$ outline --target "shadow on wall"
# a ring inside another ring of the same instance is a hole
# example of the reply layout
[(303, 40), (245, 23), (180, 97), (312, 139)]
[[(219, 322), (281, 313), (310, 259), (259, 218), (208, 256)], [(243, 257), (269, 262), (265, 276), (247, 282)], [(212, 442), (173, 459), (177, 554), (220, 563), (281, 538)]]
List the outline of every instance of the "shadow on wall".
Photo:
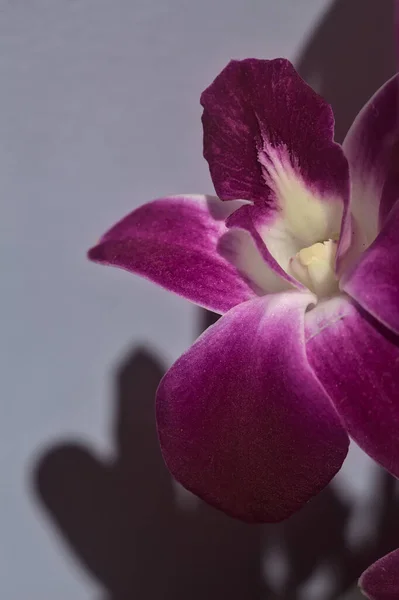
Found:
[(156, 433), (154, 411), (154, 396), (163, 371), (157, 360), (147, 352), (139, 350), (132, 353), (121, 367), (116, 378), (117, 383), (114, 430), (116, 457), (113, 462), (103, 462), (94, 456), (87, 447), (68, 444), (50, 449), (39, 463), (36, 474), (36, 492), (68, 545), (86, 568), (103, 585), (111, 600), (187, 600), (218, 600), (222, 598), (254, 600), (260, 598), (259, 549), (260, 530), (233, 520), (201, 503), (197, 509), (183, 509), (176, 505), (173, 486), (161, 456)]
[[(345, 546), (345, 530), (351, 508), (341, 503), (331, 486), (285, 523), (262, 528), (239, 523), (200, 503), (194, 508), (183, 508), (176, 504), (173, 486), (160, 454), (155, 426), (154, 395), (164, 369), (151, 353), (135, 349), (125, 360), (116, 375), (115, 420), (113, 429), (117, 457), (108, 463), (100, 460), (86, 447), (70, 443), (48, 449), (35, 470), (35, 492), (62, 537), (82, 564), (103, 587), (105, 597), (110, 600), (198, 600), (243, 599), (294, 600), (300, 598), (299, 589), (319, 565), (327, 561), (335, 567), (337, 586), (342, 592), (354, 582), (363, 568), (380, 555), (399, 544), (399, 523), (393, 521), (396, 510), (393, 479), (383, 474), (381, 495), (380, 535), (371, 548), (365, 548), (356, 556), (350, 555)], [(325, 15), (303, 51), (298, 63), (300, 73), (333, 105), (337, 123), (337, 140), (341, 142), (356, 113), (375, 90), (395, 71), (392, 1), (358, 0), (338, 0)], [(273, 571), (261, 569), (261, 555), (273, 553), (277, 540), (284, 552), (288, 566), (287, 576), (278, 593), (272, 593)], [(201, 311), (201, 330), (216, 320), (214, 315)], [(338, 589), (332, 595), (318, 596), (319, 600), (337, 599)]]
[[(397, 546), (399, 541), (399, 507), (395, 501), (394, 479), (383, 474), (379, 515), (379, 538), (354, 556), (345, 547), (344, 531), (350, 512), (330, 486), (298, 513), (283, 523), (264, 527), (250, 526), (231, 519), (200, 502), (196, 506), (184, 508), (177, 504), (172, 483), (161, 456), (156, 433), (154, 414), (154, 396), (163, 371), (156, 359), (145, 351), (139, 350), (131, 353), (117, 374), (114, 434), (116, 458), (108, 462), (101, 461), (86, 447), (70, 443), (49, 449), (38, 464), (35, 473), (35, 491), (65, 542), (87, 570), (104, 588), (106, 600), (157, 600), (161, 598), (167, 600), (219, 600), (224, 597), (233, 600), (297, 600), (301, 587), (321, 564), (330, 563), (336, 572), (336, 587), (331, 595), (317, 595), (318, 600), (336, 600), (338, 593), (349, 588), (364, 568), (378, 557)], [(261, 561), (264, 554), (270, 557), (278, 545), (282, 551), (288, 568), (285, 580), (276, 587), (273, 561), (262, 571)]]
[(337, 0), (324, 15), (302, 50), (296, 64), (299, 74), (332, 105), (336, 120), (336, 141), (341, 143), (358, 112), (375, 91), (396, 72), (396, 52), (394, 24), (394, 0)]

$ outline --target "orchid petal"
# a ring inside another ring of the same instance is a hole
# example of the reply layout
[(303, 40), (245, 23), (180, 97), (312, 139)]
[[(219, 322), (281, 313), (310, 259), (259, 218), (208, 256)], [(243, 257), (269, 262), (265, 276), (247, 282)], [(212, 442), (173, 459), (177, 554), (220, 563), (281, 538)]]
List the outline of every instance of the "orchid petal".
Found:
[(350, 264), (373, 242), (398, 196), (399, 187), (393, 166), (393, 155), (394, 145), (397, 140), (399, 101), (398, 76), (395, 76), (380, 88), (358, 114), (343, 143), (344, 152), (349, 162), (351, 181), (351, 196), (350, 211), (346, 216), (343, 230), (347, 235), (349, 228), (354, 230)]
[(98, 245), (89, 251), (89, 259), (104, 264), (113, 265), (137, 273), (198, 304), (217, 312), (222, 313), (256, 295), (240, 275), (235, 267), (219, 254), (217, 247), (220, 239), (227, 230), (224, 221), (231, 212), (241, 206), (240, 202), (223, 203), (214, 197), (204, 196), (174, 196), (153, 201), (135, 210), (109, 230), (101, 239)]
[(293, 287), (287, 275), (275, 262), (268, 252), (262, 241), (258, 244), (259, 237), (256, 231), (236, 228), (228, 231), (220, 238), (218, 246), (219, 253), (235, 266), (242, 276), (255, 291), (260, 295), (264, 295), (265, 293), (287, 291)]
[(308, 365), (304, 344), (304, 312), (315, 299), (311, 293), (290, 292), (254, 299), (235, 307), (204, 333), (197, 341), (171, 368), (162, 380), (157, 393), (157, 417), (160, 440), (164, 458), (172, 474), (187, 488), (211, 504), (231, 515), (252, 522), (275, 522), (289, 516), (326, 485), (339, 469), (347, 453), (348, 438), (330, 401)]
[(357, 264), (350, 270), (346, 271), (340, 280), (340, 287), (360, 304), (365, 310), (391, 330), (399, 334), (399, 202), (397, 202), (391, 212), (381, 232), (372, 244), (361, 257)]
[(307, 355), (311, 366), (336, 408), (348, 433), (364, 451), (394, 475), (399, 476), (399, 337), (384, 328), (361, 309), (356, 308), (354, 304), (345, 297), (337, 297), (319, 304), (306, 314)]
[[(295, 254), (297, 250), (293, 250), (288, 240), (281, 244), (282, 251), (273, 257), (265, 241), (260, 234), (264, 232), (262, 225), (268, 213), (266, 209), (248, 204), (240, 207), (236, 212), (227, 218), (226, 225), (230, 230), (232, 235), (237, 236), (239, 231), (245, 231), (249, 234), (262, 258), (262, 262), (267, 266), (269, 273), (273, 273), (275, 278), (280, 282), (284, 282), (284, 288), (280, 289), (276, 289), (273, 291), (281, 291), (295, 287), (302, 290), (307, 288), (287, 273), (290, 257)], [(293, 254), (290, 256), (291, 249)]]
[(331, 107), (301, 79), (289, 61), (280, 58), (272, 61), (250, 59), (242, 61), (232, 61), (202, 95), (204, 135), (204, 155), (208, 161), (216, 191), (223, 200), (241, 198), (254, 201), (265, 213), (258, 212), (259, 233), (272, 256), (286, 270), (290, 258), (299, 248), (339, 235), (343, 211), (349, 200), (349, 178), (347, 161), (340, 146), (333, 141), (334, 120)]
[[(247, 59), (240, 61), (231, 61), (202, 95), (204, 136), (204, 154), (209, 163), (212, 178), (219, 197), (224, 200), (239, 198), (263, 202), (273, 196), (273, 187), (298, 183), (291, 177), (294, 168), (300, 172), (306, 184), (322, 196), (329, 195), (339, 198), (347, 197), (347, 163), (339, 146), (333, 142), (334, 119), (331, 107), (302, 80), (288, 59), (265, 60)], [(273, 171), (277, 177), (267, 187)]]
[[(286, 283), (301, 290), (306, 289), (304, 285), (289, 273), (291, 259), (304, 247), (312, 245), (316, 240), (309, 242), (305, 242), (300, 240), (289, 232), (288, 225), (279, 218), (276, 225), (275, 211), (255, 205), (244, 205), (237, 210), (227, 219), (226, 224), (229, 229), (241, 228), (247, 230), (251, 235), (269, 269), (281, 278), (285, 279)], [(325, 240), (331, 236), (326, 235)], [(324, 239), (321, 235), (319, 239)]]
[(362, 575), (359, 581), (359, 585), (364, 595), (371, 600), (397, 600), (399, 597), (399, 548), (383, 557), (371, 565)]

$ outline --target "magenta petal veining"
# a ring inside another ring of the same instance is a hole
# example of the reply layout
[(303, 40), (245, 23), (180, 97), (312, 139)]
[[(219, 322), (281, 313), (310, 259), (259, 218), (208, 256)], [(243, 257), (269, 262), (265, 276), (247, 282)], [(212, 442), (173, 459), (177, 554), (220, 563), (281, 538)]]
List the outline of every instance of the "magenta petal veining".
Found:
[(341, 280), (341, 289), (347, 293), (353, 298), (369, 313), (391, 330), (399, 334), (399, 200), (391, 211), (381, 232), (373, 243), (363, 254), (356, 265), (350, 270), (344, 274)]
[(334, 404), (349, 434), (365, 452), (393, 474), (399, 477), (399, 337), (386, 330), (345, 298), (335, 298), (307, 313), (306, 317), (307, 339), (306, 345), (309, 362), (315, 373)]
[(173, 196), (153, 201), (138, 208), (123, 219), (107, 232), (89, 253), (89, 258), (99, 263), (116, 266), (141, 275), (184, 297), (216, 312), (222, 313), (256, 295), (240, 275), (235, 267), (220, 255), (217, 248), (220, 239), (227, 230), (224, 221), (230, 212), (240, 206), (241, 202), (231, 203), (226, 207), (217, 198), (206, 196)]
[(334, 120), (331, 107), (301, 79), (290, 62), (284, 59), (266, 60), (248, 59), (241, 61), (231, 61), (202, 95), (204, 136), (204, 155), (208, 162), (216, 192), (222, 200), (241, 198), (257, 202), (272, 204), (276, 202), (276, 191), (273, 187), (273, 181), (280, 176), (280, 171), (291, 170), (299, 175), (305, 186), (319, 196), (332, 196), (346, 201), (348, 194), (347, 162), (339, 145), (333, 141)]
[(311, 293), (289, 292), (251, 300), (232, 309), (200, 337), (197, 341), (171, 368), (163, 378), (157, 393), (157, 416), (159, 435), (164, 458), (172, 474), (187, 488), (218, 508), (233, 516), (252, 522), (275, 522), (289, 516), (325, 486), (339, 469), (347, 453), (348, 438), (331, 403), (308, 365), (304, 343), (304, 316), (307, 306), (315, 300)]

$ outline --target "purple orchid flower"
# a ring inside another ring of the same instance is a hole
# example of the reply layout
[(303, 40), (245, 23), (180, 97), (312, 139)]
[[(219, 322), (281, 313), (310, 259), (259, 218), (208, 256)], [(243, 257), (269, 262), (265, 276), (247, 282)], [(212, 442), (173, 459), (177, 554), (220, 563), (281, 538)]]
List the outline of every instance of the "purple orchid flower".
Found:
[(371, 600), (397, 600), (399, 597), (399, 550), (395, 550), (382, 558), (369, 567), (360, 578), (359, 583), (363, 593)]
[(157, 391), (157, 423), (164, 460), (177, 480), (204, 500), (231, 515), (250, 522), (276, 522), (289, 516), (327, 485), (343, 464), (351, 436), (367, 453), (394, 475), (399, 476), (399, 229), (398, 176), (392, 161), (399, 103), (396, 77), (386, 83), (359, 113), (342, 147), (333, 141), (334, 120), (331, 107), (302, 80), (287, 59), (232, 61), (202, 95), (204, 136), (204, 150), (218, 198), (206, 196), (171, 196), (143, 205), (112, 227), (89, 253), (91, 260), (133, 271), (194, 302), (222, 315), (166, 373)]

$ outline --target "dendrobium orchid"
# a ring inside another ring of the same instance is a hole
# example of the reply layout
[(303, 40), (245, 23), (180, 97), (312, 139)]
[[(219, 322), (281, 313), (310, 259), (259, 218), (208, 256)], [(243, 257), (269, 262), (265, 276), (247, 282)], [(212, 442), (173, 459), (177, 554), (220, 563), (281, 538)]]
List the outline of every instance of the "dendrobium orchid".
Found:
[(333, 139), (334, 120), (331, 107), (302, 80), (287, 59), (232, 61), (202, 95), (205, 158), (208, 162), (217, 197), (184, 195), (162, 198), (139, 207), (109, 230), (89, 253), (91, 260), (133, 271), (223, 316), (168, 370), (157, 391), (157, 423), (163, 455), (171, 472), (185, 487), (228, 514), (250, 522), (271, 522), (285, 519), (326, 486), (342, 465), (351, 436), (367, 453), (394, 475), (399, 476), (399, 202), (399, 184), (393, 157), (399, 102), (396, 76), (385, 84), (360, 112), (341, 147)]
[(399, 597), (399, 550), (395, 550), (377, 561), (364, 572), (359, 580), (359, 584), (365, 596), (371, 600), (397, 600)]

